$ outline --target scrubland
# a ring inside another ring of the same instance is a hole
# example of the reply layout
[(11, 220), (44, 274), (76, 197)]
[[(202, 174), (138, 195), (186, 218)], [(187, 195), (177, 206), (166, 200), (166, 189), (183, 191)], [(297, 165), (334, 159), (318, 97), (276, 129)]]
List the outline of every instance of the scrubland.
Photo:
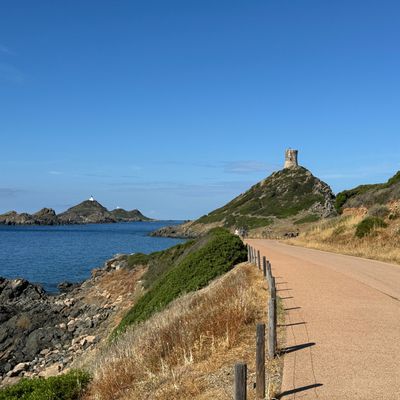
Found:
[[(233, 367), (236, 361), (245, 360), (249, 365), (249, 399), (255, 398), (251, 384), (254, 380), (255, 336), (255, 326), (257, 322), (266, 320), (267, 290), (265, 281), (255, 267), (243, 263), (202, 290), (185, 295), (175, 300), (162, 312), (155, 314), (146, 321), (128, 330), (93, 360), (90, 366), (94, 379), (84, 400), (99, 400), (112, 399), (121, 400), (150, 398), (155, 399), (233, 399)], [(272, 378), (271, 389), (278, 390), (281, 361), (276, 359), (268, 365)]]
[(400, 264), (400, 220), (397, 214), (390, 211), (386, 213), (381, 206), (379, 212), (375, 209), (353, 210), (345, 211), (343, 215), (314, 224), (312, 224), (307, 228), (296, 238), (288, 240), (287, 242), (296, 245), (372, 259), (388, 262)]

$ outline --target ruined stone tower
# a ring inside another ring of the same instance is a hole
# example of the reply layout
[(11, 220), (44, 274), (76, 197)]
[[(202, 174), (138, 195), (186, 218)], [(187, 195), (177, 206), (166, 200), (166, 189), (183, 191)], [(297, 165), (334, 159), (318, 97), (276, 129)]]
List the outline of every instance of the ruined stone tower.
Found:
[(284, 168), (294, 168), (298, 166), (298, 162), (297, 158), (298, 154), (298, 150), (288, 149), (285, 152), (285, 161)]

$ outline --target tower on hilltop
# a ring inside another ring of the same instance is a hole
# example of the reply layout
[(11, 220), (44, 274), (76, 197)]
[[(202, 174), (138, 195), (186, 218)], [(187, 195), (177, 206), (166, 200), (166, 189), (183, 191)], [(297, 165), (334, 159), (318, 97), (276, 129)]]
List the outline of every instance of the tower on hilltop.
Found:
[(284, 168), (294, 168), (298, 166), (298, 158), (297, 160), (298, 154), (298, 150), (294, 150), (289, 148), (285, 152), (285, 161)]

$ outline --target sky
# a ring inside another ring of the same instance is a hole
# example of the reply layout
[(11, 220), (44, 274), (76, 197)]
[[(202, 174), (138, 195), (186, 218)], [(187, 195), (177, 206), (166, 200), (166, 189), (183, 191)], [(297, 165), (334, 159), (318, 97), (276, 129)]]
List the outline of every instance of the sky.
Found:
[(150, 217), (165, 219), (186, 219), (198, 217), (222, 205), (283, 165), (285, 148), (299, 149), (299, 162), (329, 184), (335, 192), (361, 184), (385, 181), (400, 168), (400, 2), (381, 0), (275, 0), (236, 1), (232, 0), (60, 1), (0, 0), (0, 213), (11, 210), (34, 212), (45, 206), (61, 211), (92, 196), (107, 207), (137, 208)]

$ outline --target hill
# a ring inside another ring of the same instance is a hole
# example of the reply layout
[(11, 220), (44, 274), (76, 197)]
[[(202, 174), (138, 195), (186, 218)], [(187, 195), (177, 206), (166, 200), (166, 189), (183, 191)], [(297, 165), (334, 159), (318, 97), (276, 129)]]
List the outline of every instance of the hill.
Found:
[(339, 193), (336, 198), (335, 206), (340, 215), (333, 219), (312, 224), (303, 231), (298, 238), (292, 240), (293, 244), (346, 254), (396, 263), (400, 264), (400, 253), (398, 244), (400, 231), (400, 171), (384, 183), (362, 185)]
[(317, 220), (335, 215), (334, 201), (335, 197), (330, 187), (312, 174), (308, 169), (299, 166), (285, 168), (274, 173), (222, 207), (194, 221), (179, 226), (164, 228), (154, 235), (193, 237), (215, 226), (222, 226), (230, 229), (239, 228), (244, 228), (248, 230), (263, 230), (265, 234), (269, 232), (279, 232), (283, 233), (297, 230), (296, 225)]
[(58, 215), (59, 219), (61, 223), (74, 224), (97, 223), (103, 223), (116, 222), (116, 220), (108, 210), (98, 202), (94, 200), (86, 200), (79, 204), (70, 208), (66, 211)]
[(346, 208), (366, 207), (369, 208), (374, 205), (382, 205), (391, 201), (400, 200), (400, 170), (386, 182), (378, 184), (371, 184), (361, 185), (352, 189), (343, 191), (338, 194), (336, 198), (335, 206), (338, 211), (341, 212)]
[(151, 221), (151, 219), (143, 215), (140, 211), (136, 209), (129, 211), (125, 210), (121, 208), (118, 208), (111, 211), (110, 212), (110, 213), (117, 221), (122, 222), (144, 221)]

